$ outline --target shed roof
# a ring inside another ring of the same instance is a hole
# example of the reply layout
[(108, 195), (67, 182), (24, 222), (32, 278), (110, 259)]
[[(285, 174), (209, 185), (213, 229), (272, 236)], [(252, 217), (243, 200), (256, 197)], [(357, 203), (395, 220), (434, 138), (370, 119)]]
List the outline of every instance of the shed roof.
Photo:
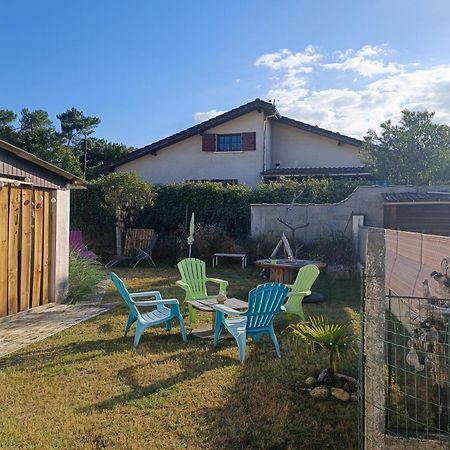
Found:
[(403, 192), (401, 193), (387, 193), (383, 194), (383, 199), (385, 203), (423, 203), (450, 202), (450, 192), (430, 192), (426, 193), (408, 192)]
[[(85, 181), (82, 179), (44, 160), (28, 152), (5, 141), (0, 140), (0, 160), (4, 160), (5, 166), (11, 168), (18, 169), (17, 172), (8, 173), (5, 168), (5, 175), (15, 176), (16, 175), (21, 176), (27, 174), (40, 179), (47, 179), (60, 186), (67, 184), (82, 186), (85, 185)], [(6, 156), (1, 158), (2, 153)], [(7, 160), (6, 155), (10, 155)]]

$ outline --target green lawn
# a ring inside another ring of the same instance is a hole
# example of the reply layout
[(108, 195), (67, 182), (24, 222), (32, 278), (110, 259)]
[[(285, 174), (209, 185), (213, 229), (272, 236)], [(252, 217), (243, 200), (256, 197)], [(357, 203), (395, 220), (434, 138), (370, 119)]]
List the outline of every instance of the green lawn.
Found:
[[(126, 309), (120, 306), (111, 312), (72, 328), (0, 360), (0, 448), (17, 449), (99, 449), (103, 448), (134, 449), (228, 449), (251, 448), (276, 449), (357, 449), (357, 403), (342, 403), (332, 398), (320, 401), (313, 400), (303, 389), (303, 380), (323, 367), (326, 362), (325, 354), (298, 360), (293, 355), (285, 329), (289, 322), (283, 315), (276, 319), (276, 331), (281, 338), (283, 357), (278, 359), (270, 342), (266, 338), (256, 345), (248, 341), (248, 357), (245, 365), (239, 365), (237, 347), (232, 340), (221, 342), (217, 352), (212, 351), (212, 342), (191, 338), (184, 345), (177, 326), (169, 334), (162, 328), (147, 330), (137, 350), (132, 347), (132, 335), (124, 339), (123, 330), (126, 319)], [(358, 321), (359, 280), (332, 282), (321, 274), (314, 288), (328, 295), (330, 301), (320, 306), (305, 305), (305, 314), (324, 315), (338, 322)], [(173, 285), (178, 276), (174, 267), (117, 270), (132, 291), (158, 289), (166, 296), (182, 298), (182, 293)], [(241, 270), (232, 265), (209, 270), (209, 275), (230, 280), (229, 294), (245, 300), (247, 291), (262, 281), (255, 268)], [(340, 362), (339, 371), (357, 376), (357, 356), (349, 353)], [(105, 301), (117, 299), (116, 293), (110, 288), (105, 297)], [(198, 314), (199, 321), (209, 320), (210, 314)]]

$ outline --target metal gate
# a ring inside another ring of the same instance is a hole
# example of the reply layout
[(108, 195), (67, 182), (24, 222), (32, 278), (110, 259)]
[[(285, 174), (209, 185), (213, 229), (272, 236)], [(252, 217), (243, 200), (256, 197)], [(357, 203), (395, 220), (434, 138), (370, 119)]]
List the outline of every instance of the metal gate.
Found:
[(13, 314), (34, 307), (48, 303), (49, 295), (51, 230), (52, 214), (51, 190), (45, 189), (35, 189), (30, 186), (23, 186), (17, 187), (12, 184), (0, 187), (0, 317)]
[[(421, 238), (410, 233), (403, 238), (401, 234), (393, 247), (389, 230), (369, 229), (361, 308), (361, 322), (359, 431), (360, 449), (439, 449), (450, 448), (450, 297), (438, 297), (437, 292), (444, 292), (450, 279), (445, 263), (433, 270), (426, 264), (430, 248), (424, 242), (434, 242), (434, 237)], [(427, 296), (397, 295), (387, 288), (390, 283), (398, 288), (416, 292), (420, 285)], [(448, 243), (439, 241), (439, 246), (433, 247), (436, 261), (448, 252)], [(407, 252), (401, 246), (408, 241)], [(393, 257), (391, 251), (396, 248), (397, 256)], [(429, 289), (432, 282), (438, 287)], [(420, 245), (412, 245), (415, 239)], [(416, 260), (412, 257), (416, 254), (420, 255)]]

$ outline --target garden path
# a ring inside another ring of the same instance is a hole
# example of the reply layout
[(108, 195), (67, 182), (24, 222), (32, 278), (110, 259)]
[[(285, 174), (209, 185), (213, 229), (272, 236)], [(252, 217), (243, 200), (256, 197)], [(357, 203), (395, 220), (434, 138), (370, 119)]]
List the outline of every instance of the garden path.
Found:
[(44, 305), (6, 317), (0, 319), (0, 358), (35, 342), (42, 340), (72, 326), (104, 313), (120, 304), (115, 302), (113, 303), (81, 303), (73, 305), (69, 304), (59, 304), (51, 303)]

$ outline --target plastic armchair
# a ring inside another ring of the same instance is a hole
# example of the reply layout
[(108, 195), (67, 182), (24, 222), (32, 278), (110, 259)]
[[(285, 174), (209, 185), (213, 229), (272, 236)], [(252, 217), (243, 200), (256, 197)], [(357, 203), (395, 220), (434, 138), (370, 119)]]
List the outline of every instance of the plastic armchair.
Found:
[[(134, 338), (134, 347), (138, 346), (142, 335), (145, 330), (150, 327), (165, 323), (167, 332), (172, 329), (172, 322), (175, 318), (179, 321), (183, 340), (185, 343), (187, 339), (183, 318), (180, 311), (179, 302), (177, 299), (162, 299), (160, 291), (151, 291), (134, 293), (130, 293), (121, 279), (113, 272), (110, 272), (110, 277), (125, 302), (129, 308), (129, 314), (124, 335), (126, 337), (131, 327), (135, 322), (137, 323)], [(157, 307), (149, 312), (141, 312), (140, 307)], [(154, 300), (134, 301), (141, 298), (154, 298)]]
[[(219, 286), (219, 292), (226, 294), (226, 290), (228, 286), (228, 281), (215, 278), (206, 277), (206, 265), (204, 261), (194, 258), (186, 258), (177, 264), (182, 280), (176, 281), (176, 285), (185, 291), (185, 301), (200, 300), (204, 300), (210, 298), (216, 298), (216, 295), (208, 295), (207, 288), (207, 284), (208, 282), (216, 284)], [(189, 303), (189, 315), (191, 324), (196, 322), (196, 310)]]
[(266, 283), (257, 287), (250, 291), (247, 311), (241, 312), (228, 307), (224, 305), (213, 305), (215, 312), (215, 325), (214, 348), (217, 348), (221, 333), (224, 327), (233, 335), (237, 343), (239, 351), (239, 358), (242, 364), (245, 360), (246, 352), (246, 337), (249, 336), (256, 342), (258, 342), (262, 334), (268, 334), (271, 338), (278, 356), (281, 357), (281, 352), (279, 344), (273, 328), (273, 322), (277, 314), (282, 311), (281, 307), (287, 296), (289, 289), (287, 286), (280, 283)]

